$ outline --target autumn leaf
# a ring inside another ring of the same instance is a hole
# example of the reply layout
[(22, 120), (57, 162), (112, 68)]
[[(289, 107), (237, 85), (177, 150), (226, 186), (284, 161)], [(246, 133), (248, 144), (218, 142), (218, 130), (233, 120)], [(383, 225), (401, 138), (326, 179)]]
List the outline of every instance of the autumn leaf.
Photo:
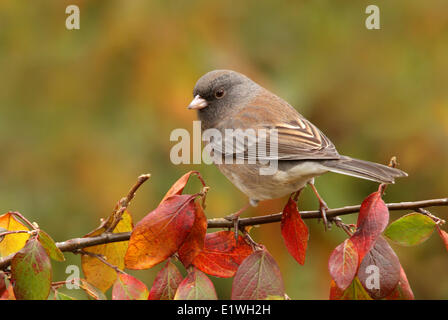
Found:
[(309, 235), (308, 229), (305, 223), (302, 219), (298, 211), (296, 202), (292, 199), (292, 195), (288, 201), (288, 202), (283, 211), (281, 222), (281, 232), (286, 246), (288, 251), (294, 258), (299, 264), (303, 265), (305, 261), (306, 252)]
[(448, 252), (448, 233), (443, 230), (438, 226), (437, 225), (437, 229), (439, 234), (441, 238), (444, 243), (447, 250)]
[(400, 263), (396, 254), (384, 238), (379, 236), (374, 246), (365, 256), (359, 267), (357, 276), (364, 288), (373, 299), (381, 299), (389, 295), (397, 286), (400, 279)]
[(350, 239), (346, 239), (346, 240), (334, 249), (330, 257), (328, 265), (330, 275), (337, 285), (342, 291), (346, 289), (352, 282), (356, 274), (358, 267), (358, 254), (355, 247), (353, 243)]
[(183, 279), (182, 275), (176, 266), (169, 260), (168, 260), (164, 267), (159, 271), (150, 290), (148, 300), (173, 300), (177, 289), (179, 285)]
[(7, 288), (6, 281), (6, 276), (4, 272), (2, 271), (0, 271), (0, 298), (4, 292), (5, 292)]
[(9, 285), (3, 293), (0, 293), (0, 300), (16, 300), (16, 298), (15, 298), (12, 285)]
[(262, 249), (256, 251), (249, 256), (242, 262), (237, 271), (233, 280), (231, 298), (233, 300), (262, 300), (266, 299), (270, 296), (285, 296), (284, 286), (280, 270), (276, 262), (266, 249)]
[(197, 200), (195, 203), (195, 218), (193, 226), (191, 231), (181, 246), (178, 251), (178, 255), (180, 260), (185, 267), (189, 267), (198, 254), (201, 252), (204, 247), (204, 241), (206, 233), (207, 227), (207, 220), (200, 203)]
[(212, 282), (210, 280), (205, 274), (196, 268), (192, 267), (186, 277), (179, 285), (175, 295), (174, 300), (217, 300), (216, 292)]
[(168, 198), (174, 195), (181, 195), (191, 175), (197, 175), (198, 178), (201, 182), (203, 186), (206, 186), (204, 181), (202, 177), (198, 171), (189, 171), (176, 181), (171, 187), (165, 195), (160, 204), (162, 203)]
[(150, 268), (165, 260), (176, 252), (183, 243), (191, 231), (195, 218), (195, 205), (194, 200), (197, 195), (175, 195), (168, 198), (139, 222), (135, 227), (131, 235), (128, 249), (125, 256), (125, 264), (127, 268), (134, 269), (143, 269)]
[[(87, 281), (100, 290), (104, 292), (110, 288), (114, 283), (117, 277), (117, 274), (115, 270), (105, 264), (94, 256), (82, 255), (81, 260), (82, 269)], [(124, 258), (128, 245), (127, 241), (108, 243), (85, 248), (84, 250), (104, 257), (111, 264), (118, 267), (120, 269), (124, 269)], [(113, 231), (113, 233), (128, 232), (132, 230), (132, 218), (129, 212), (125, 211), (121, 218), (122, 218)], [(97, 236), (101, 234), (105, 231), (105, 227), (88, 235), (90, 237)]]
[(38, 235), (38, 239), (41, 244), (47, 253), (49, 257), (57, 261), (65, 261), (65, 258), (63, 254), (60, 250), (56, 245), (54, 241), (47, 233), (42, 230), (39, 230)]
[(389, 220), (389, 212), (387, 207), (381, 197), (381, 192), (377, 191), (368, 196), (362, 203), (358, 217), (356, 232), (350, 238), (357, 249), (358, 255), (358, 264), (363, 260), (365, 254), (370, 251), (380, 234), (383, 232), (387, 225)]
[(330, 288), (330, 300), (373, 300), (365, 290), (357, 277), (355, 277), (351, 284), (344, 290), (341, 290), (336, 284), (334, 280), (331, 281)]
[(101, 290), (97, 288), (93, 285), (89, 283), (86, 279), (80, 279), (79, 287), (85, 291), (88, 295), (91, 298), (95, 300), (107, 300), (107, 298)]
[(194, 260), (193, 265), (202, 271), (210, 275), (226, 278), (234, 276), (238, 268), (245, 258), (253, 253), (252, 247), (247, 243), (241, 235), (238, 236), (238, 240), (236, 241), (234, 231), (219, 231), (217, 232), (206, 234), (204, 248)]
[(58, 291), (55, 293), (54, 300), (76, 300), (76, 299), (64, 293), (62, 293)]
[(418, 213), (412, 213), (404, 216), (396, 220), (389, 225), (385, 231), (384, 235), (391, 240), (396, 243), (405, 246), (413, 246), (421, 243), (428, 239), (434, 231), (436, 224), (433, 219), (425, 215)]
[(410, 286), (406, 275), (401, 265), (400, 266), (400, 277), (399, 282), (394, 291), (385, 298), (387, 300), (414, 300), (414, 295)]
[[(29, 237), (29, 234), (25, 233), (19, 233), (15, 234), (11, 234), (4, 236), (4, 239), (0, 243), (0, 256), (6, 256), (16, 252), (23, 248)], [(0, 227), (8, 231), (30, 230), (25, 226), (10, 212), (9, 212), (0, 216)]]
[(148, 298), (149, 292), (145, 284), (131, 275), (124, 273), (120, 273), (117, 278), (116, 282), (114, 284), (112, 291), (112, 300), (147, 300)]
[(12, 280), (16, 299), (21, 300), (46, 300), (50, 292), (52, 275), (51, 263), (47, 253), (36, 237), (32, 237), (27, 242), (23, 248), (19, 252), (15, 254), (12, 260), (11, 265)]

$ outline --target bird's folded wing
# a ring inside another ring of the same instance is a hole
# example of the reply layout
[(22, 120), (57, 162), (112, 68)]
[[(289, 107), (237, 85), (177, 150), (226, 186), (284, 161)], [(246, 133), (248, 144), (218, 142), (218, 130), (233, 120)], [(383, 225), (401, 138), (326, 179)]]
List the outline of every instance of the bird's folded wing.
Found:
[[(219, 129), (222, 134), (222, 139), (216, 139), (211, 142), (215, 151), (223, 155), (238, 158), (249, 159), (254, 156), (258, 159), (263, 160), (312, 160), (339, 159), (340, 156), (332, 142), (315, 126), (310, 122), (304, 118), (294, 110), (288, 110), (279, 115), (275, 108), (264, 108), (260, 106), (254, 106), (245, 108), (226, 121), (221, 122)], [(265, 119), (270, 119), (273, 123), (267, 123)], [(256, 108), (258, 112), (254, 112)]]

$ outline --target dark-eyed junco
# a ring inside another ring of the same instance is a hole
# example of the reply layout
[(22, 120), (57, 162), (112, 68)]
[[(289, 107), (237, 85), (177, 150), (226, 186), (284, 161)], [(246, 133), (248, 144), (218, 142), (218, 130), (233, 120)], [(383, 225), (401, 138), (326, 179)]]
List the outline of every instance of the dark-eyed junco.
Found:
[[(225, 129), (238, 129), (245, 130), (252, 129), (257, 133), (260, 129), (265, 131), (275, 129), (277, 137), (277, 147), (275, 160), (278, 160), (278, 169), (272, 174), (260, 175), (260, 167), (267, 166), (266, 162), (247, 163), (217, 163), (218, 169), (237, 187), (250, 198), (250, 203), (255, 206), (258, 201), (278, 198), (299, 191), (309, 183), (318, 197), (322, 214), (325, 219), (326, 206), (315, 189), (313, 183), (315, 177), (330, 171), (382, 183), (394, 183), (395, 178), (408, 176), (403, 171), (383, 165), (340, 155), (331, 141), (314, 125), (306, 119), (285, 101), (256, 83), (244, 75), (234, 71), (226, 70), (216, 70), (203, 75), (196, 83), (193, 93), (194, 98), (188, 108), (197, 110), (203, 131), (214, 128), (222, 133), (225, 141)], [(234, 153), (235, 158), (242, 154), (247, 156), (247, 146), (243, 151), (236, 146), (230, 153)], [(230, 151), (226, 150), (222, 153), (228, 156)], [(222, 147), (223, 143), (216, 143), (217, 147)], [(263, 140), (269, 144), (269, 138)], [(242, 147), (236, 141), (235, 145)]]

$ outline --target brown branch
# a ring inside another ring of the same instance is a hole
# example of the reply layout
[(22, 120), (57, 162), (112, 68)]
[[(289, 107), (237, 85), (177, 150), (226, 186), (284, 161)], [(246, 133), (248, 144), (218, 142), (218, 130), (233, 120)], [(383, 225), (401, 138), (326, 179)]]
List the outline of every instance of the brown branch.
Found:
[[(420, 208), (439, 206), (448, 206), (448, 198), (443, 198), (441, 199), (435, 199), (410, 202), (390, 203), (386, 204), (389, 210), (416, 210)], [(245, 218), (239, 220), (239, 226), (257, 225), (277, 222), (281, 221), (282, 212), (264, 216)], [(360, 205), (355, 205), (353, 206), (349, 206), (333, 209), (328, 209), (326, 213), (327, 218), (333, 218), (337, 216), (350, 214), (359, 212)], [(233, 222), (227, 220), (223, 218), (208, 219), (208, 228), (229, 228), (233, 226)], [(321, 214), (319, 210), (313, 211), (304, 211), (300, 212), (302, 219), (313, 219), (320, 218)]]
[[(125, 232), (123, 233), (104, 233), (98, 236), (71, 239), (63, 242), (56, 243), (56, 245), (62, 252), (75, 252), (80, 249), (102, 244), (129, 240), (131, 232)], [(418, 210), (422, 208), (442, 206), (448, 206), (448, 198), (435, 199), (409, 202), (392, 203), (386, 204), (389, 210)], [(257, 225), (278, 222), (281, 220), (282, 213), (278, 213), (269, 215), (256, 217), (244, 218), (239, 220), (239, 226)], [(341, 215), (345, 215), (358, 212), (361, 206), (359, 205), (330, 209), (327, 212), (327, 218), (334, 218)], [(223, 218), (208, 219), (208, 228), (232, 228), (234, 223)], [(303, 219), (311, 219), (320, 218), (320, 211), (316, 210), (314, 211), (303, 211), (300, 213)], [(0, 258), (0, 270), (7, 268), (10, 264), (14, 254)]]

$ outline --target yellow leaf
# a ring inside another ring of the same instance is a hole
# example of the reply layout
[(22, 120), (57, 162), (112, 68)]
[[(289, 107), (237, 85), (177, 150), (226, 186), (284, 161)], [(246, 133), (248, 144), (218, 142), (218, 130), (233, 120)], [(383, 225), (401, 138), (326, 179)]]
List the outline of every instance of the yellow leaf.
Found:
[[(9, 255), (18, 251), (23, 248), (25, 244), (29, 237), (29, 234), (25, 233), (19, 233), (13, 234), (6, 235), (0, 243), (0, 257)], [(3, 228), (9, 231), (30, 230), (25, 226), (21, 222), (17, 220), (15, 216), (9, 212), (0, 216), (0, 228)]]
[[(116, 271), (105, 264), (98, 259), (94, 257), (83, 255), (81, 259), (83, 272), (88, 282), (104, 292), (112, 286), (117, 277)], [(104, 244), (83, 249), (86, 251), (104, 256), (109, 263), (116, 266), (122, 270), (124, 267), (124, 257), (127, 250), (129, 241), (125, 241), (121, 242), (117, 242)], [(114, 233), (127, 232), (132, 231), (132, 218), (129, 212), (125, 210), (121, 220), (113, 231)], [(102, 228), (89, 235), (89, 237), (97, 236), (104, 232), (105, 228)]]

